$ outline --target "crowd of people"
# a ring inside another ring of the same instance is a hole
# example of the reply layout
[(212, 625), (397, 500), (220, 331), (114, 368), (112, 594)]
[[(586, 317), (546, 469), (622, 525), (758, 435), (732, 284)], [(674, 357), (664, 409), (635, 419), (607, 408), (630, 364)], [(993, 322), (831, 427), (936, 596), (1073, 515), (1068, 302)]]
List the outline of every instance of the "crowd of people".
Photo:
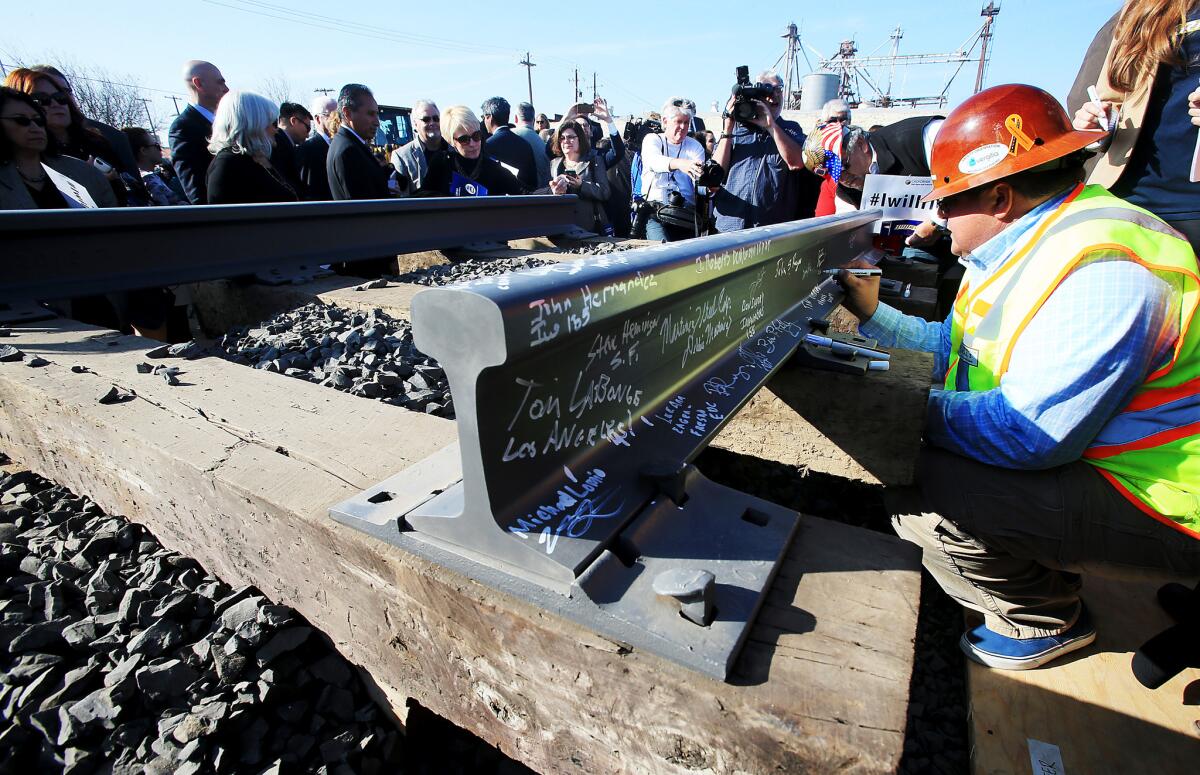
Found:
[[(783, 81), (771, 71), (759, 77), (772, 88), (753, 121), (740, 124), (727, 117), (720, 137), (705, 128), (692, 100), (671, 97), (661, 110), (627, 123), (622, 133), (604, 98), (570, 106), (561, 119), (552, 120), (525, 101), (514, 107), (502, 96), (485, 100), (477, 112), (461, 104), (442, 111), (432, 99), (417, 100), (412, 111), (414, 139), (400, 147), (375, 145), (380, 113), (372, 90), (361, 84), (346, 84), (335, 98), (318, 96), (306, 106), (288, 101), (278, 105), (253, 92), (229, 88), (218, 66), (194, 59), (183, 68), (189, 102), (169, 127), (169, 160), (154, 133), (140, 127), (113, 128), (82, 114), (67, 77), (53, 67), (40, 65), (11, 71), (2, 98), (13, 118), (0, 135), (7, 157), (23, 157), (18, 164), (0, 163), (0, 176), (25, 175), (21, 184), (8, 186), (0, 205), (9, 209), (247, 203), (403, 197), (575, 194), (580, 198), (576, 220), (581, 230), (619, 236), (636, 235), (668, 240), (813, 216), (818, 178), (805, 170), (801, 158), (805, 135), (798, 125), (781, 118)], [(41, 167), (43, 163), (59, 172), (54, 182)], [(723, 169), (704, 174), (706, 161)], [(64, 190), (65, 178), (77, 184)]]
[[(918, 499), (894, 515), (897, 533), (923, 547), (925, 565), (947, 592), (983, 618), (962, 637), (963, 650), (984, 665), (1013, 669), (1035, 667), (1091, 642), (1096, 631), (1080, 598), (1078, 570), (1095, 566), (1200, 575), (1200, 274), (1200, 195), (1193, 163), (1200, 120), (1200, 0), (1127, 0), (1088, 50), (1067, 109), (1037, 86), (1001, 85), (974, 95), (947, 116), (916, 116), (871, 129), (853, 125), (851, 105), (832, 100), (809, 132), (783, 116), (783, 81), (772, 71), (758, 75), (755, 100), (731, 97), (715, 130), (706, 129), (690, 99), (670, 97), (658, 112), (618, 127), (604, 99), (571, 106), (560, 121), (495, 96), (474, 110), (421, 99), (411, 112), (416, 136), (403, 147), (378, 149), (379, 108), (369, 87), (352, 83), (306, 107), (228, 88), (217, 66), (194, 60), (183, 71), (191, 100), (170, 128), (170, 164), (153, 134), (138, 128), (113, 129), (82, 115), (64, 74), (45, 65), (12, 71), (0, 92), (0, 208), (248, 203), (435, 196), (576, 195), (575, 224), (585, 232), (674, 241), (856, 209), (871, 174), (931, 177), (941, 222), (922, 223), (906, 241), (938, 262), (949, 302), (943, 323), (911, 318), (879, 301), (877, 279), (842, 272), (847, 306), (881, 345), (933, 351), (939, 388), (931, 393)], [(115, 301), (122, 322), (151, 335), (162, 328), (160, 292)]]

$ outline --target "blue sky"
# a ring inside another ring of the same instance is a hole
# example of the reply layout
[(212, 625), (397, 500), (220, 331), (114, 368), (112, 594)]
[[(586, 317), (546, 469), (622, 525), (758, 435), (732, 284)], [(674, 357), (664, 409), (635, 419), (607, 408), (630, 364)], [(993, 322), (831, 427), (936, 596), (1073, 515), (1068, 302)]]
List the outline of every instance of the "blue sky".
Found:
[[(861, 54), (890, 52), (889, 33), (899, 24), (903, 29), (900, 54), (955, 51), (981, 26), (981, 0), (861, 0), (851, 3), (574, 3), (458, 0), (447, 3), (352, 3), (270, 0), (169, 0), (158, 2), (60, 0), (55, 3), (13, 3), (0, 30), (0, 62), (68, 59), (102, 66), (115, 76), (137, 82), (162, 117), (175, 113), (168, 93), (184, 94), (179, 72), (184, 59), (205, 58), (219, 65), (231, 86), (263, 91), (267, 79), (286, 80), (294, 97), (306, 102), (315, 88), (337, 88), (351, 80), (369, 84), (381, 103), (407, 105), (427, 95), (444, 107), (461, 102), (476, 110), (484, 99), (497, 93), (515, 103), (527, 97), (526, 69), (517, 63), (527, 50), (532, 54), (534, 102), (540, 111), (561, 112), (572, 103), (574, 67), (579, 67), (581, 90), (590, 98), (593, 71), (601, 92), (620, 114), (654, 110), (671, 94), (691, 96), (705, 111), (714, 100), (725, 101), (737, 65), (749, 64), (752, 74), (774, 65), (784, 52), (786, 24), (796, 22), (808, 47), (830, 56), (843, 38), (855, 38)], [(1021, 82), (1037, 84), (1063, 99), (1095, 30), (1122, 5), (1118, 0), (1002, 0), (986, 83)], [(944, 64), (897, 70), (894, 90), (914, 96), (941, 93), (953, 66)], [(975, 65), (967, 64), (948, 91), (953, 104), (971, 94)], [(840, 5), (848, 10), (840, 15), (821, 10)]]

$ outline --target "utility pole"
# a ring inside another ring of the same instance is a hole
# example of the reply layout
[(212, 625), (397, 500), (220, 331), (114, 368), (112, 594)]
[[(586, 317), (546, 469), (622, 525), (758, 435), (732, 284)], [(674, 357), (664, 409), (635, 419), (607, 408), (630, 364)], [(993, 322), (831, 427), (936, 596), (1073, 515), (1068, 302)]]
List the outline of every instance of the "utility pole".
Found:
[(593, 72), (593, 100), (598, 99), (597, 80), (597, 76), (595, 72)]
[(581, 93), (579, 89), (579, 74), (577, 66), (574, 70), (574, 100), (577, 105), (581, 99)]
[(148, 128), (153, 129), (154, 127), (154, 121), (151, 115), (149, 108), (149, 100), (145, 98), (137, 98), (142, 102), (146, 112), (148, 120)]
[(181, 114), (178, 105), (177, 97), (174, 95), (169, 95), (163, 98), (168, 98), (172, 100), (176, 111), (177, 117)]
[(531, 75), (532, 69), (536, 64), (531, 61), (530, 53), (527, 51), (524, 59), (519, 62), (519, 64), (527, 68), (527, 75), (528, 87), (529, 101), (531, 105), (533, 104), (532, 85)]
[(992, 27), (994, 20), (1001, 10), (994, 1), (989, 1), (988, 5), (981, 10), (981, 15), (986, 19), (981, 37), (981, 51), (974, 93), (979, 93), (983, 87), (983, 81), (988, 58), (988, 45), (993, 36)]

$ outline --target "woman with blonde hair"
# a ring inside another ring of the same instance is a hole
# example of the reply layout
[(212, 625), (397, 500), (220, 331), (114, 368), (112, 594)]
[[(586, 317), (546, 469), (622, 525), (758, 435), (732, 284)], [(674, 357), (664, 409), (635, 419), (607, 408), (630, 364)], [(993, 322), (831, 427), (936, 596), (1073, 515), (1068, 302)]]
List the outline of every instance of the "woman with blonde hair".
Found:
[(525, 190), (513, 173), (498, 161), (483, 152), (484, 137), (479, 119), (467, 106), (457, 105), (446, 109), (442, 115), (443, 134), (450, 146), (450, 159), (451, 177), (447, 194), (451, 196), (484, 196), (525, 194)]
[(1160, 216), (1187, 237), (1195, 250), (1200, 246), (1200, 188), (1190, 181), (1191, 164), (1197, 141), (1197, 130), (1189, 113), (1200, 114), (1200, 91), (1196, 88), (1200, 72), (1200, 0), (1127, 0), (1118, 16), (1106, 58), (1097, 78), (1096, 89), (1100, 102), (1085, 101), (1072, 122), (1077, 129), (1110, 129), (1111, 136), (1087, 182), (1106, 186), (1113, 193)]
[(208, 203), (223, 204), (296, 201), (299, 197), (271, 165), (270, 157), (273, 146), (278, 106), (266, 98), (251, 92), (233, 90), (222, 96), (215, 115), (208, 149), (214, 158), (207, 171)]

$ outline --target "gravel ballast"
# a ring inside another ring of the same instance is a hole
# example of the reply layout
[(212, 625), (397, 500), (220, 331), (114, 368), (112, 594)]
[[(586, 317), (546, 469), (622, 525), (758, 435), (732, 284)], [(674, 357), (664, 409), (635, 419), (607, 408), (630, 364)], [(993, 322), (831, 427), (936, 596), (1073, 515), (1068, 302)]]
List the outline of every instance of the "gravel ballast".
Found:
[(397, 276), (388, 276), (388, 280), (393, 282), (431, 286), (441, 286), (505, 274), (513, 271), (558, 263), (554, 260), (533, 256), (496, 259), (471, 259), (436, 265)]
[(143, 527), (106, 514), (93, 503), (28, 471), (0, 475), (0, 768), (0, 773), (318, 773), (344, 775), (404, 772), (450, 774), (486, 772), (525, 775), (530, 771), (463, 730), (410, 702), (407, 738), (373, 702), (357, 671), (292, 608), (274, 604), (252, 587), (235, 589), (205, 572), (195, 561), (163, 548)]
[(156, 773), (316, 771), (350, 773), (393, 771), (403, 760), (403, 737), (368, 696), (355, 671), (291, 608), (272, 604), (252, 587), (234, 589), (208, 574), (194, 561), (165, 549), (142, 527), (103, 513), (95, 504), (28, 472), (0, 476), (0, 663), (1, 768), (10, 772), (73, 772)]
[(387, 315), (378, 309), (360, 312), (313, 303), (281, 314), (258, 325), (240, 328), (216, 340), (216, 354), (234, 362), (272, 372), (276, 372), (362, 397), (441, 417), (454, 418), (454, 411), (448, 382), (438, 362), (415, 349), (410, 323)]

